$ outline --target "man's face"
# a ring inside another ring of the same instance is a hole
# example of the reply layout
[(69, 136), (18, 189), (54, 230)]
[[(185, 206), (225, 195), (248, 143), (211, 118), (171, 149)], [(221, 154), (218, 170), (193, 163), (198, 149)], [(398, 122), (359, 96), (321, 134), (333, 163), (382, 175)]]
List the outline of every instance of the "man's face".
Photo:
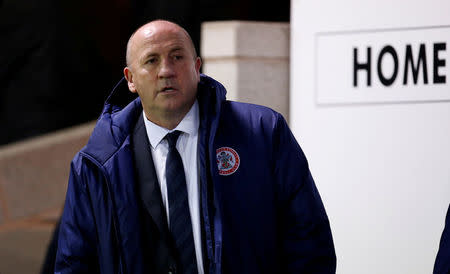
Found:
[(161, 117), (169, 117), (175, 115), (185, 115), (189, 110), (195, 100), (200, 75), (199, 70), (201, 65), (201, 61), (199, 57), (195, 57), (191, 42), (182, 29), (175, 25), (164, 22), (157, 22), (143, 27), (133, 36), (129, 51), (129, 62), (128, 66), (124, 71), (131, 92), (137, 92), (140, 97), (147, 117), (154, 122), (158, 123)]

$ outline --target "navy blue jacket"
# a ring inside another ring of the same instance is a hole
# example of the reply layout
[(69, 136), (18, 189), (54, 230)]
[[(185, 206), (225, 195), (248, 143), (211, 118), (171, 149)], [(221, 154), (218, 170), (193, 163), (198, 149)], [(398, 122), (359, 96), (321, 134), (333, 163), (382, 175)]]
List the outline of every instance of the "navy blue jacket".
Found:
[[(225, 99), (226, 92), (223, 85), (202, 74), (197, 96), (200, 107), (200, 122), (198, 151), (201, 200), (206, 258), (210, 273), (335, 273), (336, 258), (328, 219), (319, 194), (309, 170), (307, 161), (283, 117), (278, 113), (266, 107), (229, 101)], [(115, 103), (115, 98), (128, 92), (126, 82), (122, 80), (108, 99), (88, 143), (75, 157), (72, 162), (64, 212), (62, 217), (55, 271), (57, 273), (126, 273), (139, 274), (143, 272), (145, 262), (142, 257), (141, 234), (138, 230), (141, 224), (137, 199), (133, 158), (130, 141), (131, 131), (143, 109), (139, 97), (123, 107)], [(237, 154), (220, 154), (229, 147)]]
[(450, 204), (448, 209), (445, 223), (445, 227), (441, 237), (440, 245), (438, 253), (436, 259), (433, 273), (436, 274), (450, 274)]

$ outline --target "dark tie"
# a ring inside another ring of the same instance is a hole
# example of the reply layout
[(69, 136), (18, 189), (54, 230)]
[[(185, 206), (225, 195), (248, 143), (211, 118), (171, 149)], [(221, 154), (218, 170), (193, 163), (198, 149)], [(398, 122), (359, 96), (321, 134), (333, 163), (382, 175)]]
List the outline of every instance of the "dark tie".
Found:
[(177, 140), (181, 132), (179, 131), (175, 131), (166, 135), (169, 147), (166, 163), (166, 175), (168, 196), (169, 208), (169, 216), (170, 222), (169, 229), (173, 237), (179, 256), (182, 270), (181, 273), (196, 273), (198, 272), (196, 260), (194, 240), (193, 239), (192, 226), (189, 208), (186, 182), (182, 159), (176, 147)]

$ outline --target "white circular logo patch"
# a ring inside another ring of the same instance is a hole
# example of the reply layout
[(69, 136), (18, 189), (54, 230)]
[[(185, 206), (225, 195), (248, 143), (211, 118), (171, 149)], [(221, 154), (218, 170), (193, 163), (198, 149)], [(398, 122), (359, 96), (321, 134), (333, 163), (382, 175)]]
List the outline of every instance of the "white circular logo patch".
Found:
[(238, 153), (233, 149), (229, 147), (222, 147), (216, 150), (216, 158), (218, 166), (219, 174), (225, 176), (233, 174), (238, 168), (240, 164), (240, 159)]

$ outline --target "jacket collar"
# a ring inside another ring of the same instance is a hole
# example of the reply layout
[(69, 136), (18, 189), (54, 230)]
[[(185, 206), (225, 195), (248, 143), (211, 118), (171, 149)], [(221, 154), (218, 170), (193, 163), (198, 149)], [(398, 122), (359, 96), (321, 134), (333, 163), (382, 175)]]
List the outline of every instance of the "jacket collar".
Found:
[[(139, 115), (142, 115), (142, 106), (140, 98), (133, 94), (128, 89), (127, 81), (123, 77), (114, 88), (106, 101), (102, 112), (87, 144), (82, 150), (82, 152), (89, 155), (102, 165), (120, 148), (126, 139), (130, 137), (136, 124)], [(210, 138), (214, 136), (217, 125), (222, 102), (225, 101), (226, 90), (220, 83), (209, 77), (202, 74), (198, 85), (197, 96), (200, 111), (201, 121), (211, 125), (210, 130)]]

